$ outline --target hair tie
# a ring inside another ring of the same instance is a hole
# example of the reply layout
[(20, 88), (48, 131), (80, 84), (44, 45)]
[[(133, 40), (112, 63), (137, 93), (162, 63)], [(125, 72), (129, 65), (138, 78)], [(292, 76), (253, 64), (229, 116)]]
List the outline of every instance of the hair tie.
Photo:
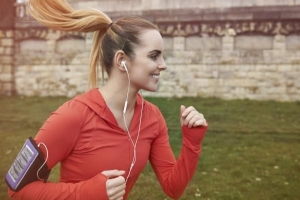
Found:
[(113, 22), (108, 25), (108, 30), (113, 24)]

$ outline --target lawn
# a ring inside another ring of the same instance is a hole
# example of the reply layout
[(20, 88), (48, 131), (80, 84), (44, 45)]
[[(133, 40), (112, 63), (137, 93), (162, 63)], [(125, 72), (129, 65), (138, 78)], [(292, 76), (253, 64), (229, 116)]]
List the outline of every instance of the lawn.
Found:
[[(192, 105), (204, 114), (209, 123), (209, 128), (203, 143), (202, 153), (195, 176), (190, 183), (181, 199), (186, 200), (200, 199), (213, 200), (300, 200), (300, 102), (287, 103), (270, 101), (230, 100), (223, 100), (211, 98), (187, 98), (177, 99), (155, 98), (146, 98), (159, 107), (164, 115), (168, 125), (171, 144), (176, 156), (178, 155), (181, 147), (181, 135), (179, 123), (179, 108), (182, 103), (187, 106)], [(64, 97), (8, 97), (0, 96), (0, 133), (1, 137), (0, 144), (0, 175), (3, 181), (0, 182), (0, 200), (8, 199), (6, 185), (4, 181), (5, 174), (13, 160), (28, 136), (34, 136), (44, 121), (51, 112), (68, 99)], [(128, 199), (133, 200), (141, 199), (146, 200), (165, 200), (169, 199), (164, 195), (150, 166), (147, 165), (130, 195)], [(59, 167), (55, 167), (50, 177), (50, 181), (57, 181)]]

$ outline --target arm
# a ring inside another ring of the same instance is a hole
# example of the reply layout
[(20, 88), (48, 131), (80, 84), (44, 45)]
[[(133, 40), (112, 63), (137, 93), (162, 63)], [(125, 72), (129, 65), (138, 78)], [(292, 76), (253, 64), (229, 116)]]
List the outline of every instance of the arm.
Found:
[(181, 196), (185, 189), (187, 185), (193, 176), (196, 169), (201, 150), (201, 143), (207, 129), (207, 126), (198, 126), (190, 128), (182, 123), (182, 136), (183, 134), (182, 148), (179, 156), (176, 162), (175, 158), (169, 143), (169, 140), (165, 121), (160, 113), (158, 113), (159, 117), (159, 124), (160, 129), (159, 134), (152, 144), (150, 158), (150, 162), (159, 181), (162, 187), (166, 194), (172, 198), (177, 199)]
[[(47, 147), (49, 155), (47, 161), (47, 165), (49, 169), (53, 168), (57, 163), (65, 159), (71, 152), (74, 147), (84, 121), (84, 108), (83, 106), (71, 101), (64, 104), (47, 119), (35, 138), (36, 144), (43, 142)], [(99, 173), (99, 174), (85, 181), (77, 183), (44, 183), (41, 181), (36, 181), (29, 184), (19, 191), (15, 192), (10, 190), (9, 195), (11, 199), (22, 199), (26, 200), (37, 199), (107, 199), (106, 186), (107, 177)], [(41, 148), (45, 156), (46, 154), (46, 149)]]
[(41, 181), (36, 181), (31, 183), (27, 185), (19, 191), (15, 192), (11, 190), (8, 192), (10, 199), (15, 200), (13, 199), (24, 200), (39, 200), (50, 199), (48, 200), (55, 199), (59, 200), (62, 199), (66, 200), (69, 199), (92, 199), (90, 200), (99, 199), (108, 199), (106, 193), (106, 183), (107, 177), (99, 173), (94, 177), (88, 180), (77, 183), (51, 183), (49, 182), (45, 183)]

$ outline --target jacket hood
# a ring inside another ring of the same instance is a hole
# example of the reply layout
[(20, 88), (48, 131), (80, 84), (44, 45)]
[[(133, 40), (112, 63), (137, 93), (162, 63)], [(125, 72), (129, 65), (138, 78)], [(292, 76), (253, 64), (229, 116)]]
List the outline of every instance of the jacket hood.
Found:
[[(111, 117), (112, 114), (105, 101), (103, 97), (99, 91), (98, 88), (94, 88), (83, 94), (77, 96), (73, 99), (87, 106), (94, 112), (98, 115), (103, 118), (111, 118), (112, 116)], [(139, 93), (137, 96), (137, 100), (136, 104), (135, 109), (140, 109), (143, 101), (144, 103), (146, 102), (141, 100), (144, 98), (142, 98)]]

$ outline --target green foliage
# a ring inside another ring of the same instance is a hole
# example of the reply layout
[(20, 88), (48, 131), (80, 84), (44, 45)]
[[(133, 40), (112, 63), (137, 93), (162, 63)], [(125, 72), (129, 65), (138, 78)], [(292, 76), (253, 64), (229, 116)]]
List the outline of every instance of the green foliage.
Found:
[[(192, 105), (204, 114), (210, 125), (203, 143), (202, 153), (197, 170), (181, 199), (186, 200), (202, 199), (209, 200), (245, 200), (263, 200), (267, 199), (278, 200), (300, 200), (300, 102), (287, 103), (267, 101), (234, 100), (228, 101), (211, 98), (185, 98), (177, 99), (155, 98), (146, 98), (159, 107), (164, 115), (168, 125), (171, 145), (176, 156), (180, 154), (181, 144), (181, 134), (179, 122), (179, 109), (181, 104), (188, 106)], [(2, 97), (0, 99), (0, 151), (1, 155), (0, 170), (0, 175), (3, 179), (8, 168), (28, 136), (34, 136), (42, 124), (52, 111), (69, 99), (61, 97), (49, 97), (45, 98), (37, 97)], [(164, 194), (150, 166), (147, 165), (130, 195), (131, 200), (143, 199), (147, 200), (168, 199)], [(8, 199), (6, 185), (3, 180), (0, 184), (0, 199)], [(57, 181), (59, 167), (55, 167), (49, 180)]]

